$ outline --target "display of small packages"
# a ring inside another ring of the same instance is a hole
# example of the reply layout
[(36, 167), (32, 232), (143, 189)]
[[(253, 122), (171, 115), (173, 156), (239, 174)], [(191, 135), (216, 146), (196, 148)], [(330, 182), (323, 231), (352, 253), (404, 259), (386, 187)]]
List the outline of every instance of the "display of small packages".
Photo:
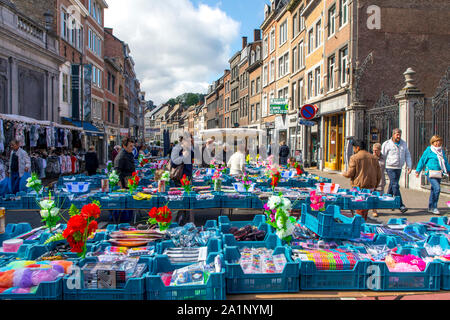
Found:
[(138, 263), (140, 257), (122, 257), (115, 255), (104, 255), (98, 257), (98, 262), (92, 263), (88, 263), (82, 267), (82, 270), (84, 278), (84, 289), (119, 289), (124, 288), (128, 279), (142, 277), (147, 270), (147, 264), (143, 263)]
[(215, 237), (215, 232), (208, 230), (203, 230), (203, 228), (198, 228), (192, 223), (188, 223), (182, 227), (178, 227), (167, 230), (166, 234), (172, 241), (176, 247), (189, 247), (206, 246), (210, 238)]
[(206, 284), (208, 280), (211, 273), (218, 273), (222, 271), (222, 263), (221, 259), (218, 254), (214, 259), (213, 263), (208, 264), (204, 261), (200, 262), (177, 269), (171, 272), (159, 273), (158, 274), (161, 278), (165, 286), (177, 286), (202, 285)]
[(206, 261), (207, 257), (207, 247), (175, 247), (171, 248), (166, 248), (163, 253), (163, 255), (167, 255), (171, 263), (192, 263)]
[(239, 263), (242, 269), (245, 274), (267, 274), (282, 273), (287, 262), (286, 258), (284, 254), (273, 255), (273, 250), (265, 248), (245, 248), (240, 249), (240, 255)]

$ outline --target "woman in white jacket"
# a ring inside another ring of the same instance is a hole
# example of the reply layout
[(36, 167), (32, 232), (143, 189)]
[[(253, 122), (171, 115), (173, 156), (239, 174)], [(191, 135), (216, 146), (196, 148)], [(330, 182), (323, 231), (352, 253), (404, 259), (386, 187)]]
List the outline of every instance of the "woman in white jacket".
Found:
[(244, 173), (245, 169), (245, 146), (244, 142), (240, 142), (242, 143), (238, 143), (238, 151), (233, 154), (230, 158), (226, 166), (230, 168), (230, 175), (241, 175)]

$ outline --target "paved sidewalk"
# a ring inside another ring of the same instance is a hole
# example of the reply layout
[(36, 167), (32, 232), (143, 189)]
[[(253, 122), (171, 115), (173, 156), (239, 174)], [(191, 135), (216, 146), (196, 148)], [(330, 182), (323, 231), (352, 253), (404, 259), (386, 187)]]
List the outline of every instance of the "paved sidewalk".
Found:
[[(386, 223), (391, 218), (398, 218), (405, 217), (411, 222), (416, 222), (429, 221), (433, 214), (427, 212), (429, 195), (430, 195), (430, 191), (421, 191), (401, 188), (402, 200), (409, 210), (403, 215), (399, 210), (392, 211), (391, 209), (382, 209), (378, 211), (379, 218), (373, 218), (371, 212), (369, 212), (369, 216), (368, 223)], [(307, 171), (313, 174), (332, 179), (333, 182), (339, 184), (344, 188), (349, 188), (351, 187), (349, 179), (343, 177), (340, 173), (308, 169)], [(450, 196), (441, 193), (438, 206), (442, 216), (449, 216), (450, 212), (450, 208), (445, 203), (450, 200)], [(387, 179), (386, 191), (390, 180)]]

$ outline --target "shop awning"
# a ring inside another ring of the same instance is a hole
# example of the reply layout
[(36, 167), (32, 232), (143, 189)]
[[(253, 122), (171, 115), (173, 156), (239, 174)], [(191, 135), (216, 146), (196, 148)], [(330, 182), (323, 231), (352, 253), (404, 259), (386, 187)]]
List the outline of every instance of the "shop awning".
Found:
[(85, 131), (86, 135), (91, 136), (104, 136), (104, 132), (101, 132), (99, 129), (89, 122), (83, 121), (83, 122), (67, 118), (62, 118), (64, 121), (69, 123), (77, 127), (81, 128)]

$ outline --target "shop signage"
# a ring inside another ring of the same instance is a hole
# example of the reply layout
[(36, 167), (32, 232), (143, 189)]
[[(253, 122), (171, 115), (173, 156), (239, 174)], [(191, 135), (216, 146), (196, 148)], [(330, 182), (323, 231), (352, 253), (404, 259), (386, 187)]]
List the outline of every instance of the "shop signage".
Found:
[(288, 110), (288, 99), (280, 98), (273, 98), (275, 99), (270, 99), (270, 110), (271, 114), (287, 114)]
[(299, 119), (299, 124), (301, 125), (310, 126), (314, 126), (316, 123), (315, 122), (302, 119)]
[(121, 128), (120, 131), (120, 135), (123, 136), (128, 136), (129, 134), (129, 129), (127, 129)]

